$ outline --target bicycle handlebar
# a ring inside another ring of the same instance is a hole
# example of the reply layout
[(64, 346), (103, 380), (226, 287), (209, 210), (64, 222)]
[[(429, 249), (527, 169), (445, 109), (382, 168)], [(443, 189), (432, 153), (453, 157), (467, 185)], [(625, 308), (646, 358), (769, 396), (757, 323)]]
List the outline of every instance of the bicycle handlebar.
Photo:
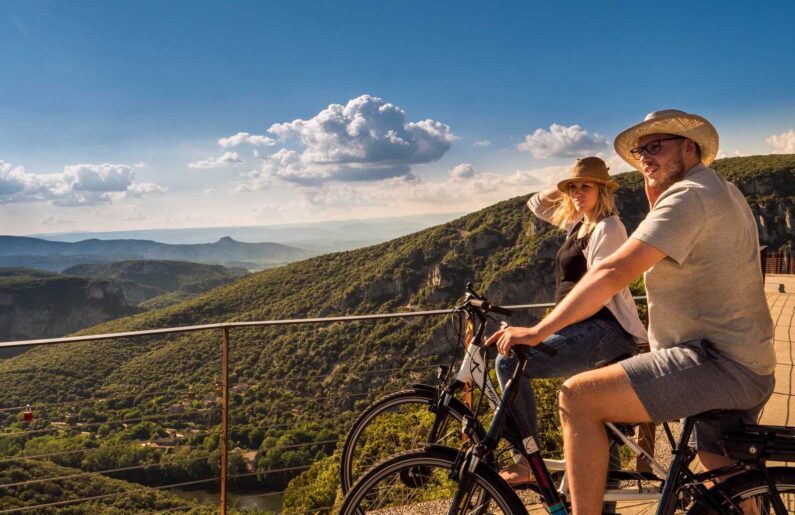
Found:
[[(463, 309), (468, 305), (480, 310), (484, 314), (491, 312), (507, 317), (512, 316), (512, 310), (494, 305), (490, 303), (483, 297), (476, 293), (473, 288), (471, 281), (466, 286), (466, 304), (459, 306), (455, 309)], [(555, 356), (557, 353), (556, 349), (544, 343), (540, 343), (532, 348), (551, 356)], [(529, 359), (527, 352), (528, 346), (515, 346), (514, 348), (525, 360)]]

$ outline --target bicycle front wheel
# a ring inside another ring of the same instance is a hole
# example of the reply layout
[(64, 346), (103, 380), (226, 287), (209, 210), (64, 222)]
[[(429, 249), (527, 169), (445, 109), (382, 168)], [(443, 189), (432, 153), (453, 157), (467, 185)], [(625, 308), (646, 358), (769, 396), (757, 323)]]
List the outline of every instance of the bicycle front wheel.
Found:
[(444, 415), (439, 415), (436, 433), (432, 438), (430, 432), (438, 415), (432, 411), (437, 393), (432, 389), (412, 388), (387, 395), (379, 399), (369, 406), (365, 410), (356, 420), (346, 436), (340, 462), (340, 476), (343, 493), (347, 492), (356, 479), (374, 464), (390, 456), (409, 450), (423, 447), (424, 443), (436, 443), (457, 448), (461, 442), (461, 424), (464, 416), (470, 411), (455, 398)]
[[(754, 471), (734, 476), (722, 484), (711, 488), (711, 492), (721, 489), (730, 499), (746, 513), (759, 514), (763, 515), (776, 513), (773, 504), (773, 496), (766, 481), (759, 472)], [(769, 472), (778, 491), (787, 513), (795, 513), (795, 468), (769, 468)], [(688, 515), (698, 515), (728, 512), (728, 509), (717, 511), (712, 510), (705, 506), (695, 504), (687, 511)]]
[[(339, 513), (343, 515), (358, 515), (371, 512), (382, 514), (447, 514), (458, 487), (456, 474), (452, 474), (457, 453), (455, 449), (435, 446), (426, 450), (407, 452), (393, 457), (372, 468), (358, 480), (345, 497)], [(465, 501), (456, 512), (460, 514), (527, 514), (526, 510), (511, 488), (490, 468), (481, 462), (473, 474), (473, 482), (465, 497)]]

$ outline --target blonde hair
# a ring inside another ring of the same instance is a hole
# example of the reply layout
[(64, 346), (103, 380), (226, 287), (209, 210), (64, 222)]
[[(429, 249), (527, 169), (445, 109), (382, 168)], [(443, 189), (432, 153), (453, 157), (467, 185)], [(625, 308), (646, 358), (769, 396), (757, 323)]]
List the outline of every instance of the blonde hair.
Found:
[[(598, 186), (598, 196), (593, 214), (593, 222), (595, 223), (605, 218), (618, 213), (615, 204), (615, 198), (613, 193), (609, 190), (605, 184), (593, 182)], [(552, 220), (555, 225), (560, 226), (565, 226), (574, 221), (579, 216), (570, 195), (564, 192), (562, 198), (556, 203), (555, 210), (552, 215)]]

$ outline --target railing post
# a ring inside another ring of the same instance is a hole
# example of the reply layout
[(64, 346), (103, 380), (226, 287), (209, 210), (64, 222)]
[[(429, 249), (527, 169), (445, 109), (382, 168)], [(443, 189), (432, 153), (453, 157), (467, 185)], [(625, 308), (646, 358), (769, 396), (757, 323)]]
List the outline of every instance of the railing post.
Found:
[(222, 352), (222, 425), (220, 442), (221, 446), (221, 468), (220, 515), (226, 515), (227, 497), (227, 479), (228, 457), (228, 418), (229, 396), (229, 376), (228, 372), (229, 350), (229, 331), (228, 327), (223, 327)]
[(767, 246), (760, 246), (760, 257), (761, 267), (763, 282), (767, 271), (767, 261), (768, 255)]

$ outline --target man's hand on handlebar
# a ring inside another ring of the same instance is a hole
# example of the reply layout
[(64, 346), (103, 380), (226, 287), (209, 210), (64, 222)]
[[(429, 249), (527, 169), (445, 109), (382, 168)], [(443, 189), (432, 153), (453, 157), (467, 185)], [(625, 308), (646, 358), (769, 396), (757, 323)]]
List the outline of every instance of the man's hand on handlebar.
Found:
[(510, 326), (501, 329), (492, 334), (485, 343), (486, 347), (496, 343), (496, 347), (500, 354), (508, 356), (511, 354), (510, 349), (516, 345), (524, 345), (534, 347), (544, 340), (539, 334), (535, 327), (518, 327)]

